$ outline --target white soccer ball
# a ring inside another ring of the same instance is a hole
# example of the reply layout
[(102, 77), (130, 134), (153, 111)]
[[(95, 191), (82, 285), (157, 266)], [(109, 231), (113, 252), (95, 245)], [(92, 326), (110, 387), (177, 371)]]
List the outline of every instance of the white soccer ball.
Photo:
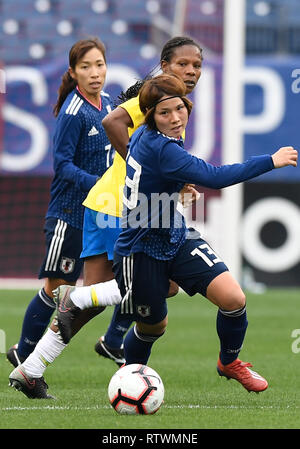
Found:
[(108, 394), (109, 400), (113, 408), (120, 414), (154, 414), (160, 407), (164, 398), (164, 385), (158, 373), (150, 367), (139, 364), (129, 364), (131, 365), (126, 365), (118, 370), (111, 379), (108, 388)]

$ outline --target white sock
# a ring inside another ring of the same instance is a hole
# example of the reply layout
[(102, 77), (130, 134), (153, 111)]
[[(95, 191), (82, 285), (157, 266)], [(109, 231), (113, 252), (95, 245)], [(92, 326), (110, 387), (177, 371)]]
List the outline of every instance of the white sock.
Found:
[(49, 328), (47, 331), (39, 341), (34, 350), (22, 364), (25, 370), (28, 375), (34, 378), (38, 378), (42, 377), (45, 370), (47, 366), (53, 362), (61, 353), (67, 345), (63, 343), (59, 333), (60, 332), (56, 333)]
[(103, 306), (110, 306), (118, 304), (121, 302), (121, 295), (117, 283), (115, 279), (109, 281), (96, 284), (89, 286), (77, 287), (71, 292), (70, 297), (74, 304), (81, 309)]

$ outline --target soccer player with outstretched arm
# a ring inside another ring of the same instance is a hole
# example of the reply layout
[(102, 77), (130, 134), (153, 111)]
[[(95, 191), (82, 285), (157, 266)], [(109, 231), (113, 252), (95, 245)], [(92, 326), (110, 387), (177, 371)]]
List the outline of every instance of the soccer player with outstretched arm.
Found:
[(186, 126), (192, 105), (185, 95), (185, 87), (178, 77), (162, 75), (145, 82), (139, 94), (140, 106), (145, 115), (145, 125), (135, 132), (131, 140), (127, 157), (122, 231), (115, 245), (114, 270), (122, 296), (121, 309), (124, 313), (132, 315), (137, 324), (127, 333), (124, 344), (126, 364), (139, 363), (147, 366), (152, 346), (165, 333), (168, 317), (166, 298), (170, 279), (174, 280), (190, 297), (198, 293), (217, 306), (217, 331), (220, 343), (220, 352), (216, 367), (219, 375), (235, 379), (248, 391), (260, 392), (268, 388), (268, 382), (261, 376), (249, 368), (252, 364), (241, 361), (238, 357), (243, 344), (248, 322), (246, 312), (246, 297), (239, 284), (233, 277), (223, 261), (210, 246), (195, 230), (187, 229), (183, 217), (176, 207), (178, 194), (184, 182), (215, 189), (221, 189), (250, 179), (274, 169), (297, 164), (298, 152), (292, 147), (282, 147), (272, 155), (255, 156), (242, 163), (216, 167), (185, 151), (181, 135)]
[[(114, 243), (121, 230), (121, 221), (123, 205), (122, 200), (126, 169), (125, 161), (128, 141), (134, 132), (144, 121), (144, 116), (139, 106), (139, 91), (145, 80), (140, 80), (119, 96), (122, 103), (103, 119), (104, 128), (113, 146), (117, 151), (112, 165), (97, 184), (92, 188), (84, 202), (85, 208), (85, 221), (83, 233), (83, 256), (87, 258), (85, 262), (85, 271), (95, 278), (95, 273), (104, 272), (102, 262), (104, 253), (108, 253), (108, 259), (111, 260), (110, 275), (113, 276), (112, 269), (113, 251)], [(154, 77), (158, 68), (164, 73), (175, 74), (181, 78), (185, 85), (187, 95), (193, 92), (200, 78), (202, 69), (202, 49), (196, 41), (186, 36), (176, 36), (166, 42), (162, 50), (158, 66), (154, 68), (146, 78)], [(98, 354), (112, 360), (120, 366), (124, 363), (123, 338), (133, 322), (132, 317), (121, 314), (118, 306), (116, 306), (109, 326), (105, 334), (98, 339), (95, 349)], [(91, 295), (87, 289), (78, 288), (70, 289), (66, 294), (79, 305), (88, 301)], [(181, 194), (190, 193), (196, 201), (197, 191), (190, 185), (185, 185)], [(171, 280), (168, 297), (176, 296), (179, 287)], [(60, 296), (64, 295), (62, 286)], [(105, 275), (109, 275), (108, 268)], [(185, 129), (182, 136), (185, 137)]]
[[(84, 202), (85, 208), (83, 228), (83, 249), (81, 255), (84, 259), (84, 287), (65, 285), (56, 288), (58, 298), (64, 304), (69, 300), (74, 301), (76, 308), (76, 315), (67, 313), (66, 308), (61, 307), (65, 312), (59, 314), (61, 326), (66, 320), (66, 326), (61, 327), (62, 342), (59, 335), (53, 334), (57, 329), (56, 322), (51, 324), (51, 329), (46, 332), (33, 351), (26, 360), (19, 368), (30, 382), (22, 385), (22, 391), (30, 397), (41, 397), (36, 395), (35, 389), (29, 386), (40, 383), (47, 366), (59, 356), (75, 333), (90, 319), (102, 310), (97, 305), (104, 302), (109, 303), (109, 294), (113, 295), (110, 302), (117, 301), (117, 293), (118, 287), (112, 269), (114, 244), (121, 230), (120, 222), (122, 211), (122, 192), (125, 180), (126, 165), (124, 160), (129, 136), (143, 123), (144, 114), (140, 111), (138, 93), (144, 80), (141, 80), (122, 94), (121, 104), (103, 119), (103, 125), (111, 142), (117, 151), (112, 165), (92, 188)], [(169, 40), (164, 46), (161, 53), (160, 68), (166, 73), (176, 73), (184, 81), (187, 94), (192, 92), (200, 78), (202, 63), (202, 49), (195, 41), (188, 37), (178, 36)], [(108, 330), (105, 335), (105, 340), (101, 336), (95, 346), (97, 353), (112, 360), (120, 366), (125, 362), (123, 348), (123, 337), (134, 320), (131, 316), (125, 316), (116, 308)], [(177, 293), (178, 287), (174, 282), (170, 282), (169, 297)], [(192, 186), (185, 186), (181, 191), (193, 194), (195, 199), (197, 193)], [(114, 200), (109, 202), (101, 201), (104, 195)], [(113, 225), (102, 228), (99, 223), (113, 223)], [(10, 377), (12, 382), (16, 376), (16, 372), (12, 372)], [(155, 67), (151, 73), (155, 73)], [(49, 341), (49, 335), (53, 341)]]

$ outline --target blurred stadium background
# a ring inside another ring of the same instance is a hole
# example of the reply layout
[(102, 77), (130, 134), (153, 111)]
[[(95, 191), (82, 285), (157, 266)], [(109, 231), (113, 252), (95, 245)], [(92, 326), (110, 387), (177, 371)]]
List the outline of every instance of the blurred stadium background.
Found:
[[(224, 111), (223, 104), (224, 44), (224, 32), (231, 32), (224, 25), (224, 0), (0, 0), (0, 111), (0, 276), (2, 285), (8, 285), (6, 281), (21, 279), (35, 279), (44, 253), (43, 223), (48, 201), (52, 170), (51, 140), (55, 121), (52, 111), (61, 77), (67, 66), (69, 49), (76, 40), (92, 35), (100, 36), (107, 48), (108, 74), (106, 88), (113, 98), (139, 78), (143, 77), (158, 63), (162, 45), (172, 36), (186, 34), (198, 40), (204, 49), (203, 75), (192, 97), (194, 108), (187, 135), (187, 149), (217, 165), (223, 161), (223, 136)], [(245, 0), (244, 37), (245, 41), (244, 64), (241, 74), (243, 85), (243, 109), (238, 126), (242, 137), (242, 159), (258, 154), (274, 151), (281, 146), (292, 145), (299, 149), (300, 33), (300, 2), (296, 0)], [(239, 228), (227, 236), (223, 231), (224, 219), (233, 213), (234, 205), (227, 201), (225, 205), (219, 192), (205, 190), (205, 232), (216, 250), (222, 254), (222, 243), (225, 239), (238, 249), (241, 259), (241, 279), (245, 286), (257, 291), (266, 286), (300, 286), (300, 167), (275, 171), (243, 186), (240, 204)], [(227, 6), (234, 16), (238, 0), (228, 0)]]

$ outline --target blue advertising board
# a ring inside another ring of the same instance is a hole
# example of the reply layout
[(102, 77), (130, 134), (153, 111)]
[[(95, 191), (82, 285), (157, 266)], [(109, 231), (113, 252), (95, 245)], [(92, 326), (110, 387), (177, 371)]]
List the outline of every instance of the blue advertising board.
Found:
[[(0, 174), (4, 185), (8, 181), (6, 189), (9, 193), (16, 184), (16, 177), (28, 187), (24, 179), (40, 177), (39, 183), (52, 177), (52, 140), (55, 124), (55, 119), (52, 112), (62, 74), (67, 69), (65, 58), (60, 58), (35, 66), (5, 66), (6, 94), (1, 96), (4, 124), (3, 149), (0, 161)], [(247, 183), (244, 188), (243, 215), (241, 222), (241, 234), (247, 234), (242, 240), (243, 265), (251, 269), (256, 280), (272, 285), (299, 285), (300, 247), (299, 239), (300, 217), (299, 200), (300, 164), (297, 168), (291, 167), (272, 171)], [(292, 145), (299, 150), (299, 138), (300, 58), (247, 58), (242, 75), (244, 86), (244, 110), (240, 125), (243, 136), (244, 160), (256, 154), (272, 153), (282, 146)], [(218, 166), (222, 161), (222, 58), (205, 58), (203, 72), (197, 87), (191, 96), (194, 105), (186, 133), (186, 150)], [(116, 61), (109, 64), (105, 89), (111, 96), (113, 101), (117, 100), (119, 93), (150, 72), (158, 62), (154, 60), (132, 62), (132, 66)], [(204, 192), (207, 228), (218, 249), (220, 232), (220, 210), (216, 205), (221, 196), (219, 191)], [(18, 195), (14, 193), (15, 205), (13, 211), (19, 211)], [(15, 259), (12, 259), (12, 272), (15, 268)], [(11, 274), (3, 266), (1, 272)], [(7, 253), (12, 254), (13, 250), (9, 246)], [(39, 210), (47, 205), (38, 205)], [(7, 221), (3, 217), (3, 228)]]
[[(52, 110), (55, 103), (62, 73), (67, 69), (65, 59), (61, 58), (36, 67), (20, 66), (9, 66), (5, 68), (7, 87), (3, 108), (4, 130), (3, 150), (0, 171), (4, 175), (20, 174), (48, 176), (52, 174), (52, 159), (51, 144), (55, 121)], [(244, 158), (248, 159), (251, 155), (273, 152), (281, 146), (291, 145), (299, 148), (299, 120), (300, 80), (300, 58), (247, 58), (243, 74), (245, 99), (242, 123), (242, 130), (244, 138)], [(222, 141), (222, 59), (208, 60), (204, 64), (203, 73), (198, 85), (191, 97), (194, 103), (194, 107), (186, 134), (186, 148), (210, 162), (217, 164), (221, 163)], [(105, 89), (115, 101), (119, 93), (144, 76), (156, 65), (157, 61), (149, 60), (142, 65), (129, 66), (124, 63), (109, 63), (107, 79)], [(297, 169), (289, 168), (271, 172), (264, 178), (268, 181), (300, 181), (300, 165)]]
[[(282, 146), (293, 146), (298, 149), (300, 148), (299, 139), (300, 73), (300, 59), (288, 57), (270, 58), (250, 58), (246, 59), (245, 86), (245, 106), (243, 126), (244, 138), (244, 157), (248, 158), (254, 154), (272, 153)], [(290, 167), (279, 170), (275, 170), (264, 176), (264, 181), (275, 182), (293, 182), (300, 181), (300, 165), (296, 168)]]

